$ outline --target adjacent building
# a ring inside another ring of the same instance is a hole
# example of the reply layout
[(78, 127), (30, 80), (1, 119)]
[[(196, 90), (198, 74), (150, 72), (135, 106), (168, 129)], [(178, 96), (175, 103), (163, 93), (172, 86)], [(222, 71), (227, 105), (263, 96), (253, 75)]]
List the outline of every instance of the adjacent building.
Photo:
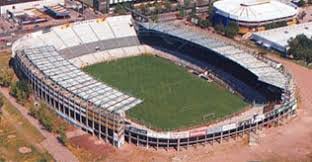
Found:
[(14, 1), (10, 0), (1, 0), (0, 3), (0, 15), (3, 16), (8, 15), (8, 13), (14, 13), (24, 11), (24, 10), (38, 8), (36, 9), (43, 8), (45, 7), (43, 6), (50, 6), (59, 5), (57, 4), (63, 5), (65, 4), (65, 0), (18, 0)]
[(303, 34), (310, 38), (312, 37), (312, 23), (304, 23), (302, 24), (289, 26), (265, 31), (253, 33), (252, 38), (256, 43), (262, 46), (267, 48), (276, 50), (284, 54), (287, 54), (288, 46), (288, 42), (291, 38), (295, 38), (298, 34), (299, 35)]
[(266, 25), (274, 23), (284, 22), (288, 25), (296, 23), (297, 9), (293, 7), (275, 0), (220, 0), (213, 4), (215, 11), (216, 20), (223, 23), (223, 24), (227, 24), (229, 21), (233, 21), (237, 22), (240, 27), (240, 33), (246, 33), (252, 31), (258, 31), (265, 30)]

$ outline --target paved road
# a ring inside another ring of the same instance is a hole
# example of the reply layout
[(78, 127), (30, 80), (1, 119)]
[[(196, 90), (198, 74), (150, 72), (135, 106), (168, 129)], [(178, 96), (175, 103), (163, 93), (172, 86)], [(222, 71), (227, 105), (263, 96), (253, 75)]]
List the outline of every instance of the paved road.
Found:
[(16, 103), (14, 98), (9, 95), (8, 90), (9, 89), (4, 88), (0, 88), (0, 92), (4, 95), (13, 106), (17, 108), (24, 117), (43, 135), (46, 139), (40, 143), (53, 157), (56, 161), (61, 162), (78, 162), (79, 160), (64, 146), (58, 141), (55, 135), (45, 130), (37, 120), (28, 114), (28, 109), (17, 103)]

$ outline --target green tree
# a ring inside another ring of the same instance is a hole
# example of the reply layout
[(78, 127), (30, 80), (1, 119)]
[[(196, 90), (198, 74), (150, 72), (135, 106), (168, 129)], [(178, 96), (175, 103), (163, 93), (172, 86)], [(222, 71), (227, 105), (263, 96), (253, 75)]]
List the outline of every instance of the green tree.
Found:
[(155, 10), (155, 11), (157, 14), (162, 12), (162, 8), (161, 4), (156, 1), (154, 4)]
[(10, 94), (17, 99), (18, 102), (22, 103), (26, 100), (27, 100), (31, 92), (31, 91), (26, 81), (22, 80), (19, 80), (15, 82), (11, 85), (10, 92)]
[(279, 28), (280, 27), (287, 26), (287, 22), (283, 21), (282, 22), (278, 22), (265, 25), (265, 28), (268, 29)]
[(42, 159), (37, 160), (37, 162), (47, 162), (49, 161), (45, 158), (40, 158)]
[(298, 3), (299, 8), (300, 7), (304, 6), (306, 2), (304, 1), (306, 0), (300, 0)]
[(178, 2), (177, 8), (179, 12), (179, 16), (183, 18), (185, 15), (185, 11), (184, 7), (182, 7)]
[(224, 29), (224, 33), (226, 37), (233, 38), (237, 35), (239, 31), (239, 27), (237, 23), (233, 22), (230, 22)]
[(12, 70), (8, 68), (1, 68), (0, 71), (0, 86), (6, 87), (10, 86), (11, 83), (13, 78), (14, 74)]
[(219, 24), (214, 25), (214, 29), (218, 32), (220, 33), (224, 33), (224, 31), (225, 29), (223, 24), (221, 23), (217, 23)]
[[(4, 103), (4, 99), (2, 95), (0, 95), (0, 110), (1, 110), (2, 106), (3, 108)], [(0, 111), (0, 112), (1, 112), (2, 111)]]
[(196, 16), (196, 6), (194, 5), (191, 10), (190, 15), (190, 17), (192, 17)]
[(127, 10), (125, 8), (122, 4), (117, 4), (115, 7), (114, 12), (119, 15), (123, 15), (127, 14)]
[(2, 118), (3, 112), (3, 111), (2, 108), (3, 110), (4, 101), (3, 97), (4, 96), (0, 95), (0, 123)]
[(152, 18), (150, 19), (154, 22), (158, 22), (159, 18), (159, 15), (157, 13), (153, 13), (150, 18)]
[(142, 14), (146, 14), (147, 10), (147, 8), (145, 4), (143, 3), (142, 2), (139, 6), (139, 10), (140, 10)]
[(66, 127), (61, 126), (59, 130), (58, 129), (59, 135), (59, 137), (58, 138), (61, 143), (66, 146), (68, 142), (68, 139), (66, 135), (65, 128)]
[(190, 0), (184, 0), (184, 7), (189, 7), (190, 3)]
[(172, 7), (171, 4), (169, 0), (165, 0), (164, 3), (164, 7), (166, 11), (170, 11)]
[(288, 43), (289, 48), (287, 52), (293, 56), (295, 60), (304, 60), (307, 65), (309, 65), (312, 61), (312, 39), (302, 34), (300, 35), (298, 35), (294, 38), (289, 40)]
[(210, 21), (206, 19), (202, 20), (200, 18), (199, 22), (199, 26), (202, 28), (209, 28), (207, 27), (211, 26), (211, 22)]

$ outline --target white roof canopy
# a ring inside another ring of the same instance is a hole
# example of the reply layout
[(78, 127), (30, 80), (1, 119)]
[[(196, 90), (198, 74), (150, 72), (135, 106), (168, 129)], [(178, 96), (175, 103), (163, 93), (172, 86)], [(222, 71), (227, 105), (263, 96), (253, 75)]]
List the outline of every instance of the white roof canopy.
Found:
[(274, 0), (221, 0), (216, 2), (212, 5), (217, 9), (218, 14), (220, 14), (226, 17), (228, 17), (235, 20), (247, 22), (261, 22), (274, 20), (279, 19), (296, 16), (297, 12), (298, 11), (294, 8), (290, 6)]

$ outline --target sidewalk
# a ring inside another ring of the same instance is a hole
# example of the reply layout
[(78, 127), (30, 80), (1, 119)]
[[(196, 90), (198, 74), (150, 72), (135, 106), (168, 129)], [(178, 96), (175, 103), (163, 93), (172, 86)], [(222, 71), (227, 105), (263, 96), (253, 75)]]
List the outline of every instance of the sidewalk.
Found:
[(0, 88), (0, 91), (3, 95), (13, 106), (17, 108), (22, 115), (43, 135), (46, 139), (40, 143), (51, 155), (58, 162), (78, 162), (79, 160), (64, 146), (58, 141), (55, 135), (45, 130), (41, 125), (38, 120), (34, 118), (28, 114), (28, 109), (17, 103), (16, 103), (14, 98), (9, 95), (9, 92), (7, 88)]

